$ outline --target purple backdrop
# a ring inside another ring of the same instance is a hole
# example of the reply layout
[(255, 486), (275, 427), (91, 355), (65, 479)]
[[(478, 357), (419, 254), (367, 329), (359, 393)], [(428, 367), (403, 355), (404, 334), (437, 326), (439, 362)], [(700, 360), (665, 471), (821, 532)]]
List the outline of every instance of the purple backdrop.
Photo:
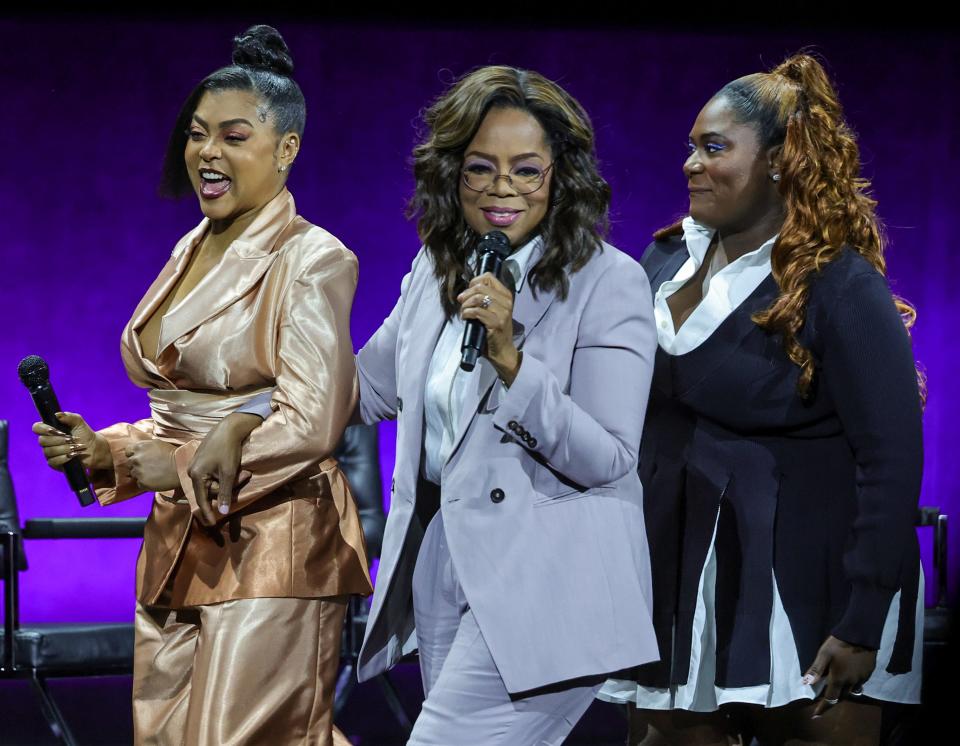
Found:
[[(402, 29), (343, 23), (277, 23), (292, 48), (309, 111), (304, 147), (289, 183), (303, 216), (340, 236), (359, 256), (362, 273), (352, 321), (355, 348), (364, 342), (390, 310), (419, 241), (402, 212), (412, 184), (408, 160), (421, 108), (456, 76), (480, 64), (501, 63), (534, 68), (566, 86), (593, 115), (604, 174), (614, 187), (612, 242), (638, 257), (654, 231), (684, 210), (686, 190), (681, 171), (687, 132), (701, 104), (727, 80), (771, 65), (804, 45), (814, 44), (830, 63), (851, 121), (860, 134), (865, 172), (872, 179), (890, 237), (889, 272), (895, 290), (919, 307), (914, 350), (929, 374), (929, 402), (925, 418), (926, 464), (922, 503), (960, 509), (958, 460), (949, 456), (951, 424), (957, 420), (958, 390), (949, 382), (960, 361), (949, 334), (957, 320), (957, 296), (948, 289), (960, 266), (949, 228), (957, 200), (959, 47), (948, 35), (826, 32), (701, 33), (659, 30)], [(2, 275), (0, 295), (0, 416), (11, 421), (11, 466), (23, 518), (82, 514), (60, 475), (46, 468), (29, 428), (36, 415), (14, 371), (21, 356), (38, 353), (48, 359), (62, 406), (83, 413), (95, 427), (145, 416), (146, 394), (128, 383), (118, 353), (118, 334), (177, 239), (201, 218), (194, 199), (169, 203), (154, 196), (167, 135), (180, 104), (196, 80), (229, 59), (230, 38), (248, 23), (230, 22), (0, 22), (7, 49), (0, 62), (8, 106), (3, 178), (0, 182)], [(136, 541), (33, 542), (28, 546), (31, 569), (24, 579), (22, 615), (26, 621), (131, 619)], [(102, 513), (139, 516), (149, 510), (149, 497), (143, 496)], [(393, 428), (382, 428), (385, 483), (393, 462)], [(959, 515), (951, 528), (953, 547), (960, 546)]]

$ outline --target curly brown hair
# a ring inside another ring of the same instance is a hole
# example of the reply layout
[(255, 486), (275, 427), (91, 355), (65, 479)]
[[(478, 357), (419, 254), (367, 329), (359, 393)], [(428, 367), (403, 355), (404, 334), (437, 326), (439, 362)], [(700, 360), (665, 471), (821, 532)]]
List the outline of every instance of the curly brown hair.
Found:
[(544, 254), (530, 272), (531, 289), (556, 291), (564, 298), (568, 290), (568, 275), (580, 270), (601, 245), (608, 226), (610, 187), (599, 174), (592, 125), (583, 107), (563, 88), (535, 72), (504, 66), (486, 66), (462, 76), (422, 114), (429, 132), (412, 153), (416, 186), (408, 207), (408, 216), (417, 218), (418, 235), (432, 256), (446, 314), (451, 315), (457, 311), (456, 296), (466, 286), (467, 262), (480, 237), (466, 222), (459, 200), (459, 186), (464, 153), (490, 109), (497, 107), (515, 108), (532, 114), (544, 130), (554, 160), (549, 209), (538, 230), (544, 241)]
[[(801, 369), (797, 390), (804, 397), (810, 393), (816, 366), (812, 354), (798, 339), (805, 320), (812, 278), (828, 263), (838, 258), (845, 245), (858, 252), (880, 273), (886, 275), (883, 228), (875, 212), (876, 201), (867, 193), (871, 183), (860, 175), (859, 150), (854, 133), (846, 123), (836, 91), (819, 60), (803, 53), (791, 56), (768, 73), (755, 73), (727, 83), (713, 98), (724, 98), (740, 122), (755, 125), (762, 149), (782, 145), (779, 191), (784, 200), (785, 219), (771, 255), (772, 273), (781, 291), (770, 307), (753, 315), (753, 320), (764, 329), (781, 335), (787, 356)], [(894, 295), (894, 300), (908, 330), (916, 320), (916, 309), (905, 300)], [(678, 223), (655, 233), (657, 240), (678, 232)], [(922, 394), (924, 390), (923, 374), (917, 371)]]

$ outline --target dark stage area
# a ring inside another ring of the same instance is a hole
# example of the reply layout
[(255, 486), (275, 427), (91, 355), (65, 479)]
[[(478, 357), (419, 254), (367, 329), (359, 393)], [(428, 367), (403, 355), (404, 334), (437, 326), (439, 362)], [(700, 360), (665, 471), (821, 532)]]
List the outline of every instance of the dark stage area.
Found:
[[(78, 742), (84, 746), (118, 746), (132, 743), (132, 719), (130, 709), (131, 677), (103, 677), (99, 678), (52, 680), (50, 687)], [(894, 708), (887, 715), (889, 738), (883, 746), (924, 746), (951, 742), (947, 739), (951, 688), (947, 678), (956, 659), (955, 649), (931, 648), (925, 656), (925, 704), (919, 707)], [(374, 682), (365, 682), (355, 688), (336, 723), (355, 746), (402, 746), (405, 742), (402, 732), (386, 704), (379, 686)], [(52, 736), (42, 716), (36, 699), (26, 681), (0, 681), (0, 746), (52, 746), (58, 743)], [(623, 746), (626, 738), (626, 719), (618, 706), (597, 700), (593, 703), (565, 743), (569, 746)], [(413, 719), (418, 713), (423, 696), (417, 663), (404, 663), (391, 673), (406, 713)]]
[[(95, 679), (54, 681), (49, 685), (79, 743), (85, 746), (117, 746), (132, 743), (132, 721), (129, 704), (131, 681), (130, 677), (104, 677)], [(383, 699), (379, 687), (373, 682), (357, 685), (337, 724), (356, 746), (402, 746), (406, 741)], [(27, 682), (1, 681), (0, 686), (0, 743), (4, 746), (36, 746), (58, 743), (50, 734)], [(621, 746), (626, 736), (626, 720), (618, 707), (596, 700), (566, 743), (572, 746)], [(400, 665), (392, 674), (407, 713), (413, 718), (419, 710), (422, 694), (417, 664)]]

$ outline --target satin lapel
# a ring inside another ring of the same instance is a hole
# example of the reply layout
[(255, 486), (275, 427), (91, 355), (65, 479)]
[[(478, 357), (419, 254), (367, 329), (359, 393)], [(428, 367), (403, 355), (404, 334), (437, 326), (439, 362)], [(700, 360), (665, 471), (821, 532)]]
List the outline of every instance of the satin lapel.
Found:
[(126, 346), (135, 358), (139, 358), (145, 368), (152, 374), (159, 375), (156, 365), (145, 355), (139, 337), (139, 331), (153, 315), (176, 285), (187, 266), (194, 249), (206, 232), (210, 220), (205, 218), (195, 229), (181, 239), (175, 247), (169, 260), (146, 292), (136, 308), (126, 328)]
[(289, 193), (284, 191), (268, 204), (247, 231), (230, 245), (218, 265), (208, 272), (195, 288), (166, 313), (161, 323), (158, 358), (174, 341), (215, 316), (248, 292), (262, 277), (276, 259), (275, 249), (296, 217), (295, 205)]
[(218, 314), (246, 293), (263, 275), (276, 259), (276, 254), (272, 253), (255, 256), (243, 256), (238, 254), (236, 241), (225, 253), (219, 264), (210, 271), (192, 291), (167, 312), (162, 321), (159, 342), (160, 354), (177, 339)]

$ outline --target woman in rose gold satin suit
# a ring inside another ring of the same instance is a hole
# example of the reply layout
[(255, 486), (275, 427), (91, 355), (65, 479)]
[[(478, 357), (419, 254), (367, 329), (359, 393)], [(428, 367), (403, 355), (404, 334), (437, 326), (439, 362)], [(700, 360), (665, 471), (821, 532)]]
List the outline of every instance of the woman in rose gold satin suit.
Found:
[[(123, 329), (122, 356), (132, 382), (149, 390), (151, 417), (135, 423), (119, 423), (94, 433), (78, 414), (61, 414), (72, 431), (66, 436), (38, 422), (34, 427), (49, 464), (55, 468), (78, 456), (89, 469), (101, 504), (113, 503), (153, 489), (156, 493), (137, 567), (136, 645), (133, 702), (137, 744), (333, 744), (332, 702), (347, 595), (371, 592), (363, 535), (352, 494), (331, 455), (357, 402), (357, 383), (348, 321), (358, 275), (356, 257), (333, 236), (299, 217), (285, 181), (300, 147), (306, 109), (285, 43), (274, 29), (259, 25), (235, 40), (233, 64), (206, 77), (187, 99), (170, 140), (163, 184), (170, 194), (197, 193), (205, 219), (182, 239)], [(217, 483), (190, 466), (206, 433), (225, 415), (265, 389), (274, 389), (271, 416), (244, 442), (235, 489), (232, 472)]]

